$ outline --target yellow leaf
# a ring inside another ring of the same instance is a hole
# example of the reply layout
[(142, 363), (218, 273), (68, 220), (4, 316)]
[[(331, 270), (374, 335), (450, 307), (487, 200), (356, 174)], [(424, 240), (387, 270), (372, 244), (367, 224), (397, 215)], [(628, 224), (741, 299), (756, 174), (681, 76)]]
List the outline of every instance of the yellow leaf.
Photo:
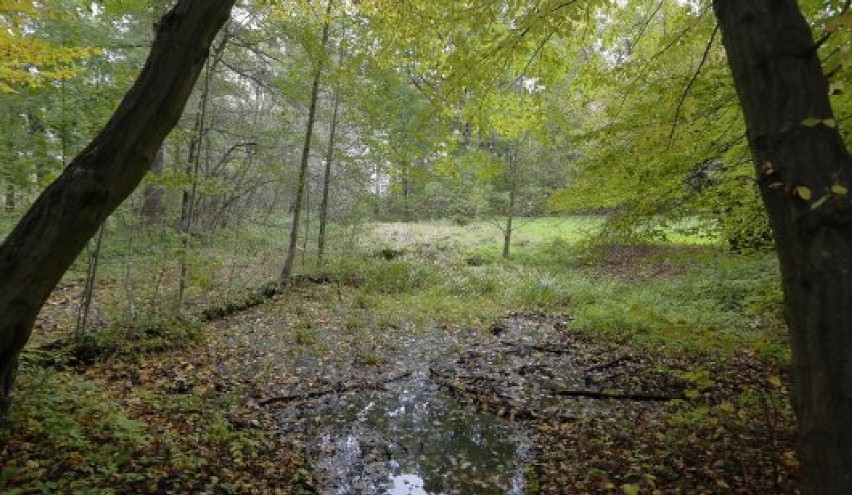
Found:
[(776, 387), (781, 387), (782, 383), (780, 377), (776, 375), (773, 375), (768, 378), (768, 382), (772, 385)]
[(812, 193), (810, 189), (806, 186), (797, 186), (796, 189), (795, 189), (799, 197), (806, 201), (810, 200), (812, 196)]
[(845, 187), (841, 185), (837, 184), (831, 186), (831, 192), (838, 195), (847, 195), (848, 191), (849, 190)]
[(808, 127), (813, 127), (820, 124), (822, 121), (822, 119), (815, 118), (811, 117), (812, 118), (807, 118), (801, 121), (801, 125)]

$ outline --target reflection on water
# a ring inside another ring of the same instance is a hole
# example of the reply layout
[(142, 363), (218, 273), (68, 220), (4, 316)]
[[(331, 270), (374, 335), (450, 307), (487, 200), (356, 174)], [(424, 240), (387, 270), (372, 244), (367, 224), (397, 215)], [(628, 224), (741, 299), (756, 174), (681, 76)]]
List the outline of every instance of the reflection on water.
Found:
[(323, 404), (311, 413), (310, 436), (320, 440), (310, 452), (315, 464), (315, 475), (324, 493), (338, 495), (449, 495), (474, 493), (484, 495), (522, 495), (524, 491), (523, 461), (528, 456), (528, 444), (516, 427), (500, 418), (477, 411), (474, 407), (461, 405), (429, 380), (426, 371), (412, 375), (411, 381), (389, 384), (386, 391), (358, 392), (335, 398)]
[(420, 476), (413, 474), (401, 474), (399, 475), (392, 475), (390, 478), (392, 484), (386, 492), (387, 495), (429, 495), (424, 489), (424, 481)]

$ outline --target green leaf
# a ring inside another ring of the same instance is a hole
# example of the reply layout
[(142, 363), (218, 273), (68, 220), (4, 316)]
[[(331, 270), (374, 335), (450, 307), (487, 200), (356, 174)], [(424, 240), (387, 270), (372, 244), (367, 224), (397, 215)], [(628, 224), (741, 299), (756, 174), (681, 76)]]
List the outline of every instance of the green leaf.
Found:
[(806, 186), (797, 186), (795, 190), (799, 197), (806, 201), (810, 200), (812, 196), (812, 193), (810, 189)]

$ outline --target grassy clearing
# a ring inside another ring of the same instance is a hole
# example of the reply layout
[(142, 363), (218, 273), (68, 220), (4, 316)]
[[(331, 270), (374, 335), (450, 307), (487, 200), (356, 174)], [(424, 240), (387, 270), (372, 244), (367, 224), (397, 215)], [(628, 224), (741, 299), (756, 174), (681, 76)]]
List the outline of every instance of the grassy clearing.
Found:
[[(784, 363), (789, 359), (783, 329), (777, 264), (770, 254), (736, 255), (704, 234), (699, 222), (654, 227), (665, 235), (641, 245), (600, 245), (591, 241), (603, 226), (604, 218), (593, 216), (517, 219), (510, 260), (501, 259), (502, 237), (498, 220), (459, 225), (449, 221), (410, 223), (383, 223), (333, 227), (327, 264), (319, 270), (310, 250), (296, 270), (304, 274), (322, 274), (356, 290), (352, 295), (357, 305), (372, 313), (371, 319), (390, 328), (417, 325), (485, 325), (510, 311), (542, 311), (568, 313), (575, 319), (570, 329), (596, 339), (604, 339), (673, 353), (684, 352), (727, 354), (746, 347)], [(95, 302), (95, 320), (114, 330), (118, 321), (130, 328), (144, 321), (174, 321), (178, 265), (181, 244), (175, 234), (131, 229), (118, 219), (108, 226)], [(283, 256), (283, 227), (269, 228), (266, 221), (194, 239), (189, 257), (188, 309), (225, 306), (277, 276)], [(64, 313), (46, 313), (44, 326), (69, 332), (73, 316), (74, 294), (66, 299)], [(65, 283), (78, 285), (86, 265), (82, 256), (66, 277)]]
[(380, 319), (397, 322), (472, 325), (486, 323), (510, 311), (528, 310), (569, 313), (574, 319), (572, 330), (597, 339), (604, 339), (669, 353), (730, 354), (745, 347), (784, 363), (789, 357), (784, 337), (777, 263), (772, 255), (760, 254), (745, 256), (729, 253), (724, 246), (709, 243), (698, 229), (687, 235), (681, 227), (676, 235), (687, 243), (657, 242), (646, 245), (604, 246), (588, 244), (602, 220), (593, 216), (563, 219), (547, 218), (520, 222), (511, 260), (501, 260), (499, 231), (486, 221), (461, 227), (449, 223), (379, 224), (362, 250), (370, 254), (393, 248), (400, 256), (388, 262), (377, 255), (334, 260), (322, 272), (345, 284), (357, 286), (361, 304), (384, 316)]

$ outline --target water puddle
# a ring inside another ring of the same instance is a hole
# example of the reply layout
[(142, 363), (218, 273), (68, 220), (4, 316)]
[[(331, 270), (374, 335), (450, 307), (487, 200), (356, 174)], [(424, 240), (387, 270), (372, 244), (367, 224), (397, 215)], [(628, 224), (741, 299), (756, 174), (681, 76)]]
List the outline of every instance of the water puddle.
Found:
[[(301, 430), (305, 438), (313, 438), (315, 443), (307, 449), (315, 468), (314, 476), (322, 493), (332, 495), (449, 495), (475, 492), (484, 495), (523, 495), (525, 486), (524, 462), (530, 456), (530, 444), (520, 427), (503, 419), (460, 403), (430, 380), (428, 368), (413, 373), (406, 381), (387, 384), (384, 390), (351, 392), (310, 405), (312, 411), (281, 411), (282, 425)], [(297, 416), (303, 418), (302, 422), (294, 425)]]

